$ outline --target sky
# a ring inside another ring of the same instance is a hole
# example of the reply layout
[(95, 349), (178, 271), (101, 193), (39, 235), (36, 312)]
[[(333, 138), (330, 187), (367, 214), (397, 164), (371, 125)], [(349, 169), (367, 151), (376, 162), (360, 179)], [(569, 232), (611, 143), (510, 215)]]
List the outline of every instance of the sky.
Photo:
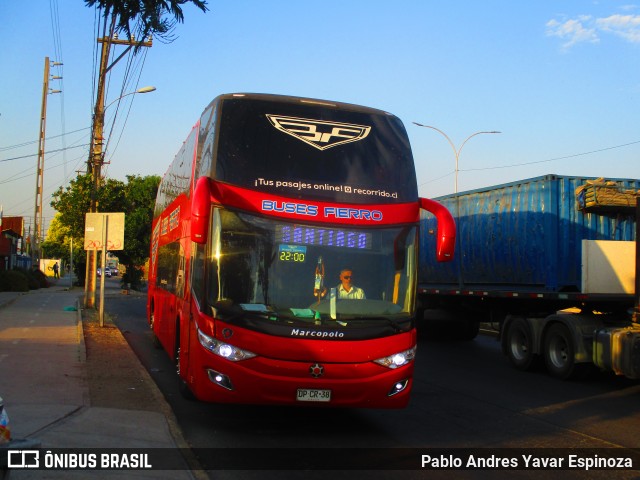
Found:
[[(454, 193), (456, 175), (460, 192), (547, 174), (640, 179), (640, 1), (626, 0), (487, 0), (480, 2), (465, 0), (325, 0), (314, 2), (286, 0), (209, 0), (206, 14), (190, 4), (184, 7), (185, 23), (176, 25), (171, 42), (154, 39), (153, 46), (131, 59), (127, 56), (113, 66), (109, 79), (106, 116), (109, 135), (104, 173), (109, 177), (125, 181), (127, 175), (163, 175), (205, 106), (218, 94), (238, 92), (274, 93), (353, 103), (388, 111), (402, 119), (411, 141), (421, 196), (432, 198)], [(55, 213), (49, 205), (52, 193), (86, 169), (97, 67), (97, 12), (82, 0), (1, 0), (0, 5), (0, 165), (0, 202), (5, 216), (24, 216), (28, 227), (32, 222), (35, 208), (37, 156), (42, 106), (45, 57), (64, 65), (52, 67), (49, 88), (62, 92), (47, 94), (44, 187), (44, 231)], [(144, 86), (156, 86), (154, 93), (126, 95)], [(439, 129), (420, 128), (413, 121)], [(495, 134), (472, 134), (498, 130)]]

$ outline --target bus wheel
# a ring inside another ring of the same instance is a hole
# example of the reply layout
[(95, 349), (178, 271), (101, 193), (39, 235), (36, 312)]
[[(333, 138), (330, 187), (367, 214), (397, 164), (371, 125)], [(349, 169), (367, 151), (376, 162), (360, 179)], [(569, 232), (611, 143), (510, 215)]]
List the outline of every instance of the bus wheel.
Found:
[(573, 338), (568, 328), (564, 325), (560, 323), (555, 323), (549, 327), (544, 340), (544, 354), (545, 364), (550, 375), (562, 379), (567, 379), (579, 377), (587, 370), (587, 364), (576, 364), (575, 359), (575, 347)]
[(526, 320), (522, 318), (516, 318), (510, 324), (507, 332), (506, 343), (506, 352), (509, 359), (513, 366), (520, 370), (524, 371), (531, 370), (534, 366), (537, 359), (533, 349), (533, 339), (531, 329)]
[(180, 348), (177, 346), (175, 358), (176, 370), (177, 376), (178, 390), (181, 396), (187, 400), (196, 400), (196, 398), (190, 389), (187, 383), (180, 375)]
[(151, 330), (152, 338), (152, 343), (155, 349), (161, 349), (162, 347), (161, 343), (154, 331), (153, 329), (155, 318), (154, 310), (152, 306), (149, 316), (148, 322)]

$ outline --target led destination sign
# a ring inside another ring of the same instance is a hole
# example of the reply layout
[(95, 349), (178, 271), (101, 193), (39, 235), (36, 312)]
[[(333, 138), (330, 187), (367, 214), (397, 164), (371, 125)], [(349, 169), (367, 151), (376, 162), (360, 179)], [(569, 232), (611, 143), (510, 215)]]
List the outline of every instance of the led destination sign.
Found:
[(335, 247), (343, 248), (367, 250), (372, 249), (372, 237), (371, 233), (360, 231), (351, 231), (340, 229), (332, 229), (307, 226), (293, 225), (278, 225), (276, 232), (276, 242), (291, 245), (305, 245)]

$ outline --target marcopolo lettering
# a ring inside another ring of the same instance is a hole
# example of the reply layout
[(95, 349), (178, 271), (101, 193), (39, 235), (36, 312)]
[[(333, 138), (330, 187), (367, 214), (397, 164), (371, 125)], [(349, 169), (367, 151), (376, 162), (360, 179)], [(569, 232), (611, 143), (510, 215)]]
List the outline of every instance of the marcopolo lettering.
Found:
[(309, 330), (294, 328), (292, 328), (291, 332), (291, 336), (300, 337), (325, 338), (344, 338), (344, 332), (334, 331), (327, 331)]

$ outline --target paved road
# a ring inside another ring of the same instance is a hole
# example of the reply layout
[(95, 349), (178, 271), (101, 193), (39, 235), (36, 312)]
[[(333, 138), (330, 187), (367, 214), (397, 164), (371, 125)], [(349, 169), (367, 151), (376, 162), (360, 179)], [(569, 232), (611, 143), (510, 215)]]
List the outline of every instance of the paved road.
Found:
[[(581, 382), (564, 382), (549, 377), (544, 373), (522, 373), (511, 368), (493, 337), (481, 336), (469, 343), (439, 342), (420, 338), (415, 383), (409, 408), (397, 411), (305, 409), (212, 405), (182, 400), (178, 392), (172, 363), (163, 351), (154, 349), (146, 322), (144, 298), (122, 297), (107, 302), (107, 310), (115, 315), (116, 322), (171, 404), (187, 439), (195, 448), (306, 448), (325, 455), (327, 448), (363, 448), (381, 452), (389, 448), (523, 448), (529, 451), (542, 448), (579, 448), (640, 447), (640, 411), (638, 404), (640, 386), (637, 382), (600, 374)], [(563, 478), (638, 478), (638, 472), (563, 471)], [(557, 478), (558, 472), (546, 471), (492, 471), (487, 478)], [(211, 478), (267, 478), (267, 472), (216, 472)], [(431, 472), (428, 478), (478, 478), (479, 472)], [(403, 471), (400, 478), (424, 478), (425, 471)], [(370, 478), (398, 478), (389, 472), (370, 472)], [(275, 478), (297, 478), (294, 472), (271, 472)], [(305, 472), (305, 478), (326, 478), (327, 472)], [(203, 464), (216, 468), (203, 450)], [(352, 478), (354, 473), (344, 472), (344, 478)]]

